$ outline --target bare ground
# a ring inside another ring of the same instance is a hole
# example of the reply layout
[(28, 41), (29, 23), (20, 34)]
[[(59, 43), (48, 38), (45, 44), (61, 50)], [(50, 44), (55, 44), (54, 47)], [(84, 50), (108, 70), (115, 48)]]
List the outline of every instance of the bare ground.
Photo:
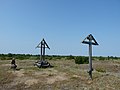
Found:
[(88, 66), (87, 64), (79, 65), (75, 64), (74, 61), (75, 60), (52, 60), (48, 61), (55, 67), (51, 68), (44, 68), (46, 69), (40, 68), (33, 66), (35, 60), (17, 60), (16, 62), (18, 66), (16, 71), (10, 69), (10, 61), (8, 60), (0, 60), (0, 90), (120, 90), (120, 60), (116, 61), (93, 61), (93, 69), (94, 67), (93, 76), (93, 80), (90, 80), (87, 72), (88, 68)]

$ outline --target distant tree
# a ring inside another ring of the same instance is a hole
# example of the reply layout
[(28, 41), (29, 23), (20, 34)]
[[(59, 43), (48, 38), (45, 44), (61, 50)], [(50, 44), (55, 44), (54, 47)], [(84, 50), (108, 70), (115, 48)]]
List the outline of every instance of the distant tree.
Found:
[(109, 55), (108, 57), (108, 61), (110, 59)]
[(105, 60), (105, 57), (100, 56), (99, 59), (100, 60)]
[(115, 56), (114, 59), (118, 60), (117, 59), (119, 58)]
[(68, 61), (69, 60), (74, 59), (74, 56), (70, 55), (71, 56), (67, 56)]
[(112, 56), (110, 56), (110, 59), (113, 60), (115, 58)]
[(8, 53), (8, 57), (13, 57), (12, 53)]

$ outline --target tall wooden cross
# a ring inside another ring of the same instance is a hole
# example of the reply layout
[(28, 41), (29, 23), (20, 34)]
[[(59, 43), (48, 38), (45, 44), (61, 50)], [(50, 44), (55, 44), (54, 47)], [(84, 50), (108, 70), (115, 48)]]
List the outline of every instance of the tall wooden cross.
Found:
[(89, 44), (89, 69), (88, 73), (89, 73), (91, 80), (92, 78), (92, 70), (93, 72), (92, 63), (92, 45), (99, 45), (92, 35), (92, 34), (88, 35), (82, 42), (84, 44)]
[(38, 44), (36, 48), (41, 48), (40, 55), (40, 60), (45, 60), (45, 48), (46, 48), (50, 49), (48, 45), (44, 39), (43, 37), (43, 40)]

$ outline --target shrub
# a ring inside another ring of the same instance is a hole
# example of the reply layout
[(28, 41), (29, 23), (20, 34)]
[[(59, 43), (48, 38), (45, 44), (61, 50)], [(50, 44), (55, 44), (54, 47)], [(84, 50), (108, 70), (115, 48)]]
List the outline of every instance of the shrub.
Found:
[(78, 64), (88, 64), (89, 62), (88, 57), (78, 56), (75, 58), (75, 63)]
[(105, 57), (100, 56), (99, 59), (100, 60), (105, 60)]
[(1, 60), (6, 60), (6, 57), (0, 57)]

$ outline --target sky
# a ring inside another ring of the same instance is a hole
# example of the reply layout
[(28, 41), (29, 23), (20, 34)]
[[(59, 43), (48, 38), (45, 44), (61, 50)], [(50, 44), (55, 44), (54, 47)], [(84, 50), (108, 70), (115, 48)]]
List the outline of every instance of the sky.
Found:
[(0, 53), (4, 53), (5, 54), (9, 53), (22, 54), (39, 54), (41, 50), (35, 48), (42, 39), (44, 38), (48, 44), (50, 48), (50, 50), (46, 50), (46, 54), (51, 55), (82, 55), (87, 56), (88, 54), (88, 45), (85, 45), (81, 43), (83, 39), (87, 37), (91, 33), (99, 44), (99, 46), (93, 46), (93, 55), (96, 56), (120, 56), (120, 40), (119, 42), (120, 36), (120, 0), (0, 0)]

